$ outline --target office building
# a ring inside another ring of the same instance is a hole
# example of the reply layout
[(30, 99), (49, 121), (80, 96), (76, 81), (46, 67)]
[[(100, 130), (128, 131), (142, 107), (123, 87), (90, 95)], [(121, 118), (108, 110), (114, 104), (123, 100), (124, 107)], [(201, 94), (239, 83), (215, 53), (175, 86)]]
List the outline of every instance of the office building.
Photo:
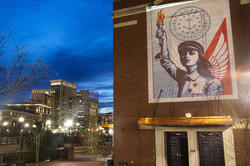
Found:
[(52, 97), (51, 95), (51, 100), (55, 101), (54, 102), (55, 117), (58, 117), (58, 121), (56, 123), (55, 121), (55, 126), (63, 126), (64, 121), (67, 119), (72, 119), (74, 116), (75, 110), (74, 99), (76, 95), (77, 91), (77, 85), (63, 80), (51, 80), (50, 82), (50, 86), (51, 94), (53, 94), (56, 96)]

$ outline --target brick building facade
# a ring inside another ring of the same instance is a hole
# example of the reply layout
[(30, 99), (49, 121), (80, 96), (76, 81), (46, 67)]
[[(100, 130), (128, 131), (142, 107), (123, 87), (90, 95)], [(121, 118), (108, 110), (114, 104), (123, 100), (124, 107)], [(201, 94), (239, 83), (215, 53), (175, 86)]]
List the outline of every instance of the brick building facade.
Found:
[[(155, 165), (160, 166), (171, 166), (175, 159), (181, 162), (176, 165), (186, 165), (182, 163), (183, 160), (193, 166), (203, 165), (199, 162), (207, 160), (201, 156), (204, 149), (209, 148), (205, 145), (200, 145), (202, 141), (214, 142), (218, 141), (216, 136), (220, 137), (219, 143), (221, 147), (218, 154), (222, 155), (222, 161), (221, 165), (231, 166), (236, 165), (243, 165), (245, 152), (243, 148), (249, 146), (249, 135), (244, 135), (244, 129), (247, 107), (241, 107), (245, 101), (240, 97), (250, 88), (245, 84), (241, 84), (238, 79), (237, 82), (240, 95), (239, 99), (233, 100), (217, 100), (186, 102), (152, 103), (148, 103), (148, 83), (147, 42), (147, 27), (146, 6), (159, 5), (181, 1), (171, 0), (116, 0), (114, 3), (114, 11), (112, 15), (114, 23), (114, 27), (113, 31), (114, 37), (114, 131), (114, 165), (118, 165), (125, 162), (138, 166), (151, 166)], [(250, 41), (249, 30), (250, 6), (249, 1), (229, 0), (230, 8), (236, 71), (240, 74), (242, 66), (249, 65), (249, 47)], [(181, 150), (177, 147), (175, 152), (170, 147), (175, 146), (170, 144), (171, 141), (176, 143), (181, 141), (187, 149)], [(191, 120), (186, 117), (186, 113), (191, 113), (192, 117)], [(175, 156), (169, 157), (169, 153), (176, 153)], [(244, 143), (244, 136), (246, 136), (247, 143)], [(183, 138), (188, 142), (182, 142)], [(186, 155), (186, 159), (182, 158)]]

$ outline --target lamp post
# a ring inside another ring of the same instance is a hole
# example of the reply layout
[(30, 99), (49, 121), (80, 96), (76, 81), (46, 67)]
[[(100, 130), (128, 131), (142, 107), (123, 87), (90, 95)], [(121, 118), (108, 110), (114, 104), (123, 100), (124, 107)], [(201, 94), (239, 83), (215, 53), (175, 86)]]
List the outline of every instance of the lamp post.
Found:
[(46, 123), (46, 127), (48, 128), (52, 127), (51, 126), (52, 121), (51, 120), (47, 120)]
[(69, 119), (65, 121), (64, 125), (66, 129), (68, 129), (67, 139), (67, 143), (69, 143), (69, 138), (68, 138), (70, 133), (70, 129), (73, 125), (73, 120), (71, 119)]
[(22, 134), (23, 133), (22, 129), (23, 131), (22, 126), (23, 121), (24, 123), (24, 119), (25, 118), (21, 117), (17, 120), (20, 122), (20, 154), (19, 159), (21, 159), (21, 153), (23, 149), (23, 137)]
[(35, 131), (35, 135), (36, 149), (36, 166), (40, 165), (39, 164), (39, 154), (40, 150), (39, 152), (40, 146), (40, 134), (42, 130), (42, 122), (37, 120), (36, 120), (32, 127), (33, 127)]
[(66, 150), (67, 155), (67, 159), (71, 160), (72, 158), (73, 160), (73, 149), (72, 144), (69, 143), (72, 142), (68, 139), (70, 139), (69, 137), (70, 133), (70, 129), (73, 125), (73, 120), (71, 119), (69, 119), (64, 122), (64, 126), (66, 130), (66, 133), (67, 131), (68, 128), (68, 134), (67, 132), (66, 135), (67, 142), (64, 146), (65, 151)]

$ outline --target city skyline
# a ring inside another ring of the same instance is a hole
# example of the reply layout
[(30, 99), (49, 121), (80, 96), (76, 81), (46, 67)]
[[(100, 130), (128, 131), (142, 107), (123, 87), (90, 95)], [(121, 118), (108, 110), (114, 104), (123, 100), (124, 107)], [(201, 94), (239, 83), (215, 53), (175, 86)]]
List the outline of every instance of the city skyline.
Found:
[[(8, 45), (6, 53), (13, 52), (14, 44), (15, 40), (19, 46), (25, 45), (25, 50), (28, 50), (28, 61), (32, 63), (37, 58), (41, 56), (42, 63), (49, 65), (57, 75), (54, 79), (62, 79), (77, 84), (78, 89), (86, 89), (98, 92), (100, 97), (99, 98), (100, 107), (102, 113), (113, 111), (113, 48), (112, 19), (110, 15), (112, 12), (112, 1), (104, 0), (94, 2), (89, 0), (77, 0), (73, 2), (63, 1), (48, 0), (42, 1), (12, 1), (2, 0), (0, 19), (1, 19), (0, 28), (1, 34), (6, 34), (12, 31), (10, 40), (8, 41)], [(47, 89), (49, 86), (48, 80), (43, 80), (26, 91), (15, 95), (9, 101), (9, 103), (23, 103), (24, 100), (31, 98), (31, 89)], [(9, 54), (4, 54), (7, 56), (1, 56), (2, 63)]]

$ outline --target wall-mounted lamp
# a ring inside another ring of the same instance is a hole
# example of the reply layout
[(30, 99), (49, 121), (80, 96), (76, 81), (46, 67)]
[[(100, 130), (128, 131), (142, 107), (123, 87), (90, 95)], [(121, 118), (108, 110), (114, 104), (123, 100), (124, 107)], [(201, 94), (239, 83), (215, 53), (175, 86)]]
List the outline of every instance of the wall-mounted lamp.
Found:
[(192, 116), (192, 114), (191, 113), (187, 113), (185, 114), (186, 118), (191, 118)]

